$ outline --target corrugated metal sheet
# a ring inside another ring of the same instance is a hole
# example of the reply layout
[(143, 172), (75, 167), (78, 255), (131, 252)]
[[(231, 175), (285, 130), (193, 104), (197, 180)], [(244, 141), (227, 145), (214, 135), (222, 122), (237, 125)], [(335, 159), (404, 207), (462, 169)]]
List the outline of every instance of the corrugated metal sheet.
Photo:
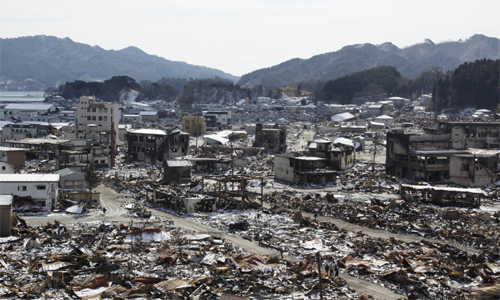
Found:
[(70, 266), (71, 264), (65, 262), (61, 262), (57, 261), (59, 262), (49, 263), (51, 264), (46, 264), (42, 262), (42, 267), (43, 271), (52, 271), (57, 270), (63, 268), (67, 266)]
[(154, 287), (156, 288), (160, 291), (165, 293), (166, 292), (178, 289), (184, 288), (191, 287), (191, 284), (183, 280), (174, 278), (176, 279), (171, 279), (155, 284)]

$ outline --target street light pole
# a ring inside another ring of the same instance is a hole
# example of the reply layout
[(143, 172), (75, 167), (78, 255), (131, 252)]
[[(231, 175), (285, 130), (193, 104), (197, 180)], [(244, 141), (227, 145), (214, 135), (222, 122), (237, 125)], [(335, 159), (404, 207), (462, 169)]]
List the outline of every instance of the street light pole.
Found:
[(321, 300), (325, 299), (323, 297), (322, 283), (320, 282), (322, 281), (321, 274), (321, 257), (319, 252), (317, 252), (317, 260), (318, 266), (319, 282), (320, 296), (320, 300)]

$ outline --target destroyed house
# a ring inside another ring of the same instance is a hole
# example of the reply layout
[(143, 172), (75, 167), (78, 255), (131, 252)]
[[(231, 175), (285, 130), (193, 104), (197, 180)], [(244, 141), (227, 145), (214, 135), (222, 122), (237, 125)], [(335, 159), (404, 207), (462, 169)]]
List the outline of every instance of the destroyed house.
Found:
[(473, 187), (477, 187), (482, 186), (496, 182), (498, 178), (498, 171), (499, 157), (492, 155), (468, 154), (463, 154), (459, 155), (455, 155), (451, 157), (450, 172), (451, 182), (464, 186)]
[(60, 176), (59, 174), (0, 174), (0, 195), (14, 195), (14, 206), (20, 206), (25, 205), (38, 207), (43, 210), (49, 210), (55, 207), (58, 196), (58, 188)]
[(338, 142), (335, 144), (328, 140), (322, 139), (317, 139), (319, 140), (309, 141), (307, 146), (310, 156), (320, 157), (326, 159), (325, 165), (333, 170), (343, 170), (351, 168), (354, 164), (354, 146), (352, 141), (345, 139), (340, 140), (342, 143)]
[(448, 179), (450, 178), (450, 160), (452, 155), (459, 154), (468, 154), (464, 151), (450, 149), (451, 139), (449, 135), (433, 135), (429, 134), (423, 135), (415, 135), (400, 133), (400, 131), (387, 132), (386, 163), (386, 174), (412, 180), (433, 182)]
[(480, 189), (446, 187), (442, 187), (423, 185), (414, 185), (400, 184), (400, 194), (403, 199), (409, 202), (418, 202), (429, 203), (440, 206), (448, 206), (469, 207), (478, 208), (481, 203), (481, 197), (484, 192)]
[(265, 128), (263, 124), (257, 123), (255, 131), (255, 141), (252, 147), (263, 147), (266, 152), (275, 153), (285, 153), (287, 148), (286, 141), (286, 135), (287, 133), (285, 125), (280, 125), (276, 124), (271, 127), (273, 128)]
[(287, 155), (275, 155), (275, 180), (299, 184), (307, 184), (312, 183), (317, 184), (321, 184), (329, 182), (334, 182), (338, 173), (337, 171), (329, 167), (327, 158), (304, 156), (296, 156), (292, 154)]
[(500, 122), (439, 122), (439, 128), (442, 132), (451, 135), (451, 148), (455, 149), (482, 148), (480, 149), (500, 148)]
[(166, 160), (163, 165), (164, 173), (163, 184), (169, 184), (173, 182), (186, 183), (191, 183), (191, 171), (192, 165), (189, 160), (177, 160)]
[(156, 164), (163, 162), (164, 160), (176, 157), (184, 156), (188, 154), (189, 146), (189, 134), (183, 132), (177, 128), (176, 128), (168, 132), (157, 129), (140, 129), (129, 131), (127, 134), (128, 146), (128, 154), (133, 160)]

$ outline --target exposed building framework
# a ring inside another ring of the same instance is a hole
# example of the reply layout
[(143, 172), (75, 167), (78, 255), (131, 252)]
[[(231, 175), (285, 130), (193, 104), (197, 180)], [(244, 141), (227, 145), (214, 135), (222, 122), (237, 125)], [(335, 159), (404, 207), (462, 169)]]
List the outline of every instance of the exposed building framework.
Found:
[(477, 188), (471, 189), (464, 188), (442, 187), (422, 185), (412, 185), (400, 184), (400, 194), (403, 199), (412, 202), (420, 202), (429, 203), (441, 206), (475, 207), (474, 208), (480, 207), (481, 197), (483, 195), (483, 191)]
[[(256, 208), (261, 205), (256, 202), (257, 197), (260, 197), (259, 201), (263, 201), (263, 197), (264, 177), (250, 176), (224, 176), (220, 177), (204, 176), (202, 179), (202, 194), (216, 198), (217, 207), (225, 207), (232, 204), (243, 207), (248, 206)], [(255, 181), (260, 182), (261, 191), (258, 193), (247, 190), (251, 181)], [(205, 180), (208, 179), (216, 181), (215, 190), (205, 190)], [(232, 186), (228, 187), (228, 182)]]

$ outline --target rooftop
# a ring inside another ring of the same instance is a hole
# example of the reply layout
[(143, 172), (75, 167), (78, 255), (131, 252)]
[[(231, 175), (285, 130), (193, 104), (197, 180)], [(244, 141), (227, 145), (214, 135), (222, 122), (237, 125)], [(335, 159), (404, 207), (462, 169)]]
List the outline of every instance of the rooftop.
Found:
[(5, 106), (5, 110), (27, 110), (31, 111), (36, 110), (49, 110), (55, 104), (49, 104), (29, 103), (12, 103)]
[(0, 195), (0, 205), (4, 206), (5, 205), (12, 205), (13, 201), (13, 195)]
[(190, 161), (188, 160), (167, 160), (166, 163), (168, 167), (192, 167), (192, 165)]
[(72, 174), (83, 174), (83, 172), (74, 169), (68, 168), (64, 168), (66, 169), (60, 169), (62, 170), (55, 171), (55, 173), (61, 175), (59, 176), (64, 176)]
[(22, 148), (4, 147), (0, 147), (0, 151), (5, 152), (23, 151), (27, 150), (26, 149)]
[(132, 130), (127, 133), (132, 134), (137, 134), (154, 135), (162, 135), (164, 136), (168, 134), (164, 131), (159, 129), (138, 129), (136, 130)]
[(0, 182), (59, 182), (60, 176), (59, 174), (0, 174)]

